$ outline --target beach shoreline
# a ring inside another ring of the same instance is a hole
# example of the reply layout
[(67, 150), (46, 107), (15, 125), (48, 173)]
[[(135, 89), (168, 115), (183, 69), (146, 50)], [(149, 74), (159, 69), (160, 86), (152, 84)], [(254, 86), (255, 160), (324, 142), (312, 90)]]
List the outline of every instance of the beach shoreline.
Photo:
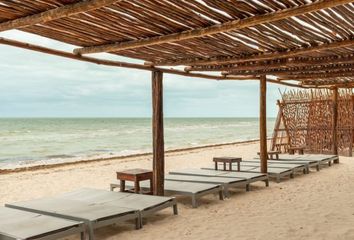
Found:
[[(97, 158), (78, 160), (71, 161), (57, 162), (42, 164), (27, 164), (24, 166), (19, 167), (18, 165), (14, 165), (14, 167), (12, 167), (0, 169), (0, 174), (18, 173), (19, 172), (32, 171), (57, 168), (68, 166), (99, 162), (104, 161), (117, 160), (121, 160), (128, 159), (136, 157), (143, 157), (152, 156), (152, 152), (144, 152), (142, 153), (132, 154), (117, 156)], [(259, 142), (259, 139), (251, 139), (249, 140), (239, 141), (222, 143), (203, 145), (199, 146), (182, 148), (170, 149), (165, 151), (166, 154), (184, 152), (194, 150), (206, 149), (210, 148), (226, 146), (230, 146), (243, 144), (247, 144)]]

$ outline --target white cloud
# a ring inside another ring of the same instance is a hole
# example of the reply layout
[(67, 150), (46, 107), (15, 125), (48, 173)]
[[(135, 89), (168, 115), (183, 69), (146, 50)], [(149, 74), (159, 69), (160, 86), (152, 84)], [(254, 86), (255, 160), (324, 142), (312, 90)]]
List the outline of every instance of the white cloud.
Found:
[[(139, 116), (146, 117), (151, 115), (151, 90), (150, 73), (138, 70), (100, 66), (16, 48), (0, 45), (0, 116), (55, 116), (94, 116)], [(252, 81), (216, 81), (185, 77), (166, 74), (164, 78), (165, 95), (165, 116), (220, 116), (224, 117), (229, 116), (258, 116), (259, 90), (258, 82)], [(18, 31), (9, 31), (0, 34), (0, 36), (67, 51), (71, 51), (75, 47), (72, 46)], [(275, 116), (277, 111), (275, 102), (279, 95), (277, 90), (278, 86), (268, 85), (268, 116)], [(125, 60), (125, 58), (106, 54), (100, 54), (96, 56), (120, 60)]]

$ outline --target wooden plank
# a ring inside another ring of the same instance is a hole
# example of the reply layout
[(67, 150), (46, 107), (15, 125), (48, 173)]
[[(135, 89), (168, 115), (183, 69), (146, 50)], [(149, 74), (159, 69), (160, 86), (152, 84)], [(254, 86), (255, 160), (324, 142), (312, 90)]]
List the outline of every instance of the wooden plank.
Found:
[(81, 48), (75, 49), (74, 54), (83, 54), (118, 51), (150, 46), (159, 44), (170, 43), (214, 34), (247, 28), (257, 25), (276, 21), (312, 12), (341, 5), (352, 2), (352, 0), (321, 0), (315, 2), (296, 7), (261, 15), (254, 16), (248, 18), (235, 20), (202, 28), (185, 31), (166, 35), (147, 38), (124, 42), (119, 42)]
[[(276, 142), (278, 142), (275, 140), (279, 139), (278, 135), (280, 130), (280, 125), (281, 121), (280, 116), (280, 110), (279, 110), (277, 115), (274, 129), (272, 138), (271, 143), (271, 149), (270, 147), (271, 151), (279, 150), (277, 149), (276, 148), (276, 144), (277, 146)], [(280, 106), (278, 103), (279, 107), (280, 109)]]
[(62, 18), (71, 16), (79, 13), (91, 11), (106, 6), (113, 4), (113, 3), (123, 1), (121, 0), (87, 0), (85, 1), (81, 1), (77, 3), (67, 5), (36, 14), (4, 22), (0, 24), (0, 32), (3, 31), (22, 28), (30, 26), (37, 24), (42, 24), (54, 20)]
[(165, 168), (164, 157), (164, 136), (163, 113), (163, 73), (159, 71), (152, 71), (152, 95), (153, 115), (152, 119), (153, 139), (153, 191), (154, 195), (164, 196), (164, 172)]
[(263, 173), (267, 173), (267, 131), (266, 104), (266, 91), (267, 93), (266, 86), (267, 82), (266, 79), (266, 75), (262, 75), (260, 78), (260, 114), (259, 118), (260, 124), (260, 151), (261, 171)]

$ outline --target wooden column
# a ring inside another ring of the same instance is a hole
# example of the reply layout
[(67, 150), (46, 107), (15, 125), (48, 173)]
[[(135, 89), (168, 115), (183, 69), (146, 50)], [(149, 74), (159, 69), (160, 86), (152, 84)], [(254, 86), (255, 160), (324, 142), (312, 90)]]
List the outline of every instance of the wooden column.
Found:
[(338, 112), (338, 88), (334, 86), (333, 91), (332, 99), (333, 103), (333, 110), (332, 129), (332, 133), (333, 143), (332, 150), (334, 155), (338, 155), (338, 141), (337, 130)]
[(164, 192), (164, 139), (163, 113), (163, 73), (160, 71), (152, 71), (152, 95), (153, 115), (152, 119), (153, 139), (153, 191), (154, 195), (164, 196)]
[(261, 171), (263, 173), (267, 173), (267, 127), (266, 122), (267, 124), (266, 111), (266, 89), (267, 85), (266, 80), (266, 75), (262, 75), (260, 78), (260, 113), (259, 117), (260, 125), (260, 151)]

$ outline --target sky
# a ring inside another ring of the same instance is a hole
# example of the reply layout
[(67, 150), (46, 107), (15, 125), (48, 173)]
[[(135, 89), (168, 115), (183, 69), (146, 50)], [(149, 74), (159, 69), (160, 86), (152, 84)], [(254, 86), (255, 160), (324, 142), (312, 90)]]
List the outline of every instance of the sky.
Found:
[[(130, 69), (102, 66), (44, 54), (0, 44), (0, 117), (151, 117), (151, 72)], [(258, 117), (259, 109), (259, 81), (217, 81), (164, 74), (164, 117)], [(75, 46), (65, 44), (42, 37), (14, 30), (0, 33), (0, 37), (17, 40), (57, 49), (71, 51)], [(276, 100), (280, 98), (279, 90), (284, 91), (284, 87), (273, 84), (268, 84), (267, 99), (267, 117), (276, 117), (277, 111)], [(135, 62), (130, 59), (108, 54), (95, 54), (91, 56), (103, 57), (115, 60)]]

